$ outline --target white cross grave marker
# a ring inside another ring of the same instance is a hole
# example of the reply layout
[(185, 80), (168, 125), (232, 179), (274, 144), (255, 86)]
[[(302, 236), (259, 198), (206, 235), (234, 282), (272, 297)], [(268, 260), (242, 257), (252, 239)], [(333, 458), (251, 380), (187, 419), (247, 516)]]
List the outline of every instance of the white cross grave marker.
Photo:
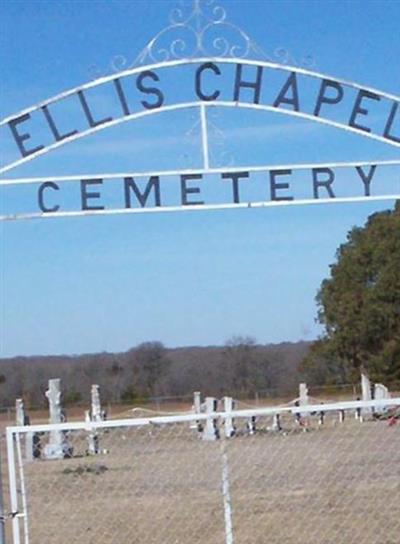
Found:
[[(50, 436), (48, 444), (45, 445), (43, 454), (45, 459), (62, 459), (72, 455), (72, 450), (65, 436), (64, 432), (56, 429), (50, 430)], [(50, 424), (58, 424), (64, 421), (61, 405), (61, 400), (60, 379), (51, 379), (48, 383), (48, 389), (46, 392), (46, 396), (48, 400), (50, 416), (49, 420)]]

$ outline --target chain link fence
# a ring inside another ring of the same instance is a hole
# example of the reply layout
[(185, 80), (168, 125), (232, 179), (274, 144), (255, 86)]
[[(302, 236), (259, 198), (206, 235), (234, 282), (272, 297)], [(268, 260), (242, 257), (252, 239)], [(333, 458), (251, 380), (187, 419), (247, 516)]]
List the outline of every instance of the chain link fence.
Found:
[[(214, 414), (212, 421), (221, 439), (204, 440), (204, 430), (211, 416), (203, 414), (116, 421), (8, 428), (7, 435), (10, 493), (10, 523), (6, 523), (8, 542), (15, 544), (362, 544), (400, 544), (400, 424), (392, 412), (358, 421), (353, 415), (358, 411), (340, 411), (320, 406), (317, 413), (314, 407), (291, 408), (284, 411), (274, 409)], [(230, 424), (233, 415), (234, 437), (225, 438), (224, 424)], [(64, 459), (56, 459), (60, 449), (48, 447), (52, 442), (62, 446)], [(43, 459), (52, 451), (53, 459)]]

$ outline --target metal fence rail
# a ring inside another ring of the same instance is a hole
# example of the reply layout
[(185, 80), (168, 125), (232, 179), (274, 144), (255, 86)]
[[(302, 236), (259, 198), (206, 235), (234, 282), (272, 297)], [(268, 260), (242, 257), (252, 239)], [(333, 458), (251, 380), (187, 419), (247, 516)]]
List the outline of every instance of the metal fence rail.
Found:
[[(387, 400), (303, 406), (282, 407), (98, 422), (82, 422), (7, 428), (7, 443), (9, 471), (11, 533), (7, 535), (14, 544), (198, 544), (400, 544), (400, 424), (393, 413), (400, 405), (400, 398)], [(43, 459), (43, 450), (53, 440), (60, 440), (68, 445), (70, 457), (61, 459)], [(219, 430), (220, 440), (205, 440), (198, 428), (204, 428), (211, 419)], [(367, 415), (372, 407), (381, 414), (377, 418), (371, 411), (362, 422), (353, 416), (363, 409)], [(224, 425), (233, 420), (235, 437), (225, 438)], [(98, 451), (97, 455), (87, 455), (94, 440)]]

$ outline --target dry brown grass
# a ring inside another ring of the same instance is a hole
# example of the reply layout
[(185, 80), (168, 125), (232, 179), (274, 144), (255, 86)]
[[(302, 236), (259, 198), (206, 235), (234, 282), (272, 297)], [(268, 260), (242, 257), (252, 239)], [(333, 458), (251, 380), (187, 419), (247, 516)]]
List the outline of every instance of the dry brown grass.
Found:
[[(72, 459), (59, 461), (38, 461), (25, 465), (31, 544), (225, 544), (222, 492), (222, 448), (226, 449), (229, 466), (235, 544), (400, 544), (400, 425), (389, 427), (386, 422), (369, 422), (361, 424), (349, 419), (341, 426), (330, 419), (322, 429), (313, 424), (306, 433), (293, 427), (292, 420), (284, 422), (289, 432), (276, 434), (262, 431), (251, 437), (243, 435), (214, 443), (203, 442), (186, 424), (109, 431), (101, 436), (101, 446), (110, 453), (93, 457), (83, 457), (88, 437), (82, 432), (71, 434), (76, 456)], [(259, 421), (259, 428), (267, 426), (270, 421)]]

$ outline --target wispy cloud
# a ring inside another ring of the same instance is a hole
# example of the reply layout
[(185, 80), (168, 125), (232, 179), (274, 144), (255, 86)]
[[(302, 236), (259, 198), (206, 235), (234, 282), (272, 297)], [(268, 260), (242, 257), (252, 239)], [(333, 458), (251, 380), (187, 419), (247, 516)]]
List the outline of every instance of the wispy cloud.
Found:
[[(181, 135), (168, 135), (168, 126), (165, 127), (166, 135), (143, 134), (139, 137), (134, 135), (124, 136), (114, 134), (110, 140), (94, 141), (88, 137), (76, 144), (63, 149), (64, 156), (71, 157), (81, 156), (92, 157), (108, 155), (115, 157), (130, 157), (133, 151), (137, 153), (152, 153), (156, 150), (161, 149), (165, 152), (183, 145), (191, 147), (201, 146), (201, 138), (200, 129), (192, 131), (189, 135), (183, 128)], [(305, 134), (309, 134), (319, 128), (312, 123), (277, 123), (260, 126), (253, 126), (221, 128), (214, 126), (213, 122), (209, 128), (209, 137), (211, 145), (214, 139), (223, 138), (226, 144), (234, 141), (238, 142), (253, 139), (267, 142), (271, 140), (276, 141), (276, 137), (289, 138), (303, 138)]]

